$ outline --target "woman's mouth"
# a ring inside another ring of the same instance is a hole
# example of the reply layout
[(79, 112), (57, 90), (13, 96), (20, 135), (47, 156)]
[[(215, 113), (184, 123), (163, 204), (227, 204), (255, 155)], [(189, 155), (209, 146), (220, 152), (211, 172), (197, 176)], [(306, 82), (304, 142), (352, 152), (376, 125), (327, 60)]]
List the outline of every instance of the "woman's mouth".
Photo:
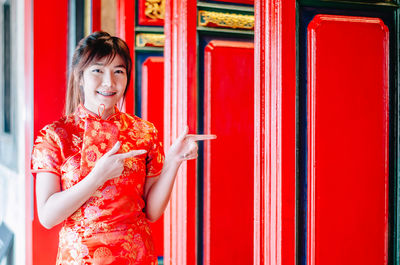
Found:
[(116, 92), (108, 91), (97, 91), (97, 93), (103, 96), (112, 96), (116, 94)]

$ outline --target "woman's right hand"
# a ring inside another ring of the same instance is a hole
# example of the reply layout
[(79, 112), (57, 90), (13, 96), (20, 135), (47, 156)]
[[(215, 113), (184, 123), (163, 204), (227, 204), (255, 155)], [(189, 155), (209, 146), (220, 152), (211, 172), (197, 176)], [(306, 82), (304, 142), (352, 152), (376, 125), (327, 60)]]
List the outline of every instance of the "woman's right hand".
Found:
[(100, 186), (104, 184), (108, 180), (118, 177), (121, 175), (124, 169), (124, 160), (128, 158), (137, 156), (146, 153), (147, 151), (142, 149), (138, 150), (134, 150), (124, 153), (116, 154), (120, 148), (121, 144), (119, 140), (114, 146), (97, 161), (91, 173), (93, 173), (92, 175), (96, 177)]
[(60, 176), (49, 172), (39, 172), (36, 177), (36, 189), (37, 203), (39, 219), (43, 226), (48, 229), (62, 222), (82, 206), (105, 181), (120, 176), (124, 168), (124, 159), (146, 153), (146, 150), (136, 150), (121, 154), (116, 154), (120, 148), (121, 143), (117, 142), (114, 147), (99, 159), (90, 173), (78, 183), (67, 189), (60, 191)]

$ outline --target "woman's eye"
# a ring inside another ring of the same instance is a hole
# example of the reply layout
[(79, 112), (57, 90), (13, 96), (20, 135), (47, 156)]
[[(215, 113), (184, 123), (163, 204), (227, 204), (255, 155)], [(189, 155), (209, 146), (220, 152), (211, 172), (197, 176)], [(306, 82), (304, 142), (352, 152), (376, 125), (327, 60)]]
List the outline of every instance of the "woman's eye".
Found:
[(100, 73), (100, 69), (93, 69), (92, 72), (99, 73)]
[(115, 73), (122, 74), (125, 72), (122, 70), (116, 70)]

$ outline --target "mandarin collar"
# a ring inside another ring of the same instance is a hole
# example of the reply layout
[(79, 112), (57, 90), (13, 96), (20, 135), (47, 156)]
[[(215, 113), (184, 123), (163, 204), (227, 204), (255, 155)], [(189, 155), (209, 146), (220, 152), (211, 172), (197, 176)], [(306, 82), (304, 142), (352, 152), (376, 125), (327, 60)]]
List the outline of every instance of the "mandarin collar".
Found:
[(118, 116), (119, 116), (120, 112), (118, 108), (115, 105), (114, 108), (115, 113), (111, 115), (105, 119), (102, 119), (100, 115), (94, 113), (83, 106), (83, 104), (79, 104), (74, 114), (83, 119), (87, 118), (91, 118), (99, 120), (110, 120), (115, 117)]

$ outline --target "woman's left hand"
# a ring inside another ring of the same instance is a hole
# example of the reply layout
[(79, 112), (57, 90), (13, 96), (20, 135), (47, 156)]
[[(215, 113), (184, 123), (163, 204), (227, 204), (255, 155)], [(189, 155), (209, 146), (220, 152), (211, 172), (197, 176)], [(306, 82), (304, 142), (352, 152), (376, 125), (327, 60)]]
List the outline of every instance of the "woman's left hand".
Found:
[(166, 159), (170, 159), (177, 162), (180, 162), (188, 160), (195, 159), (198, 157), (198, 147), (196, 142), (198, 141), (216, 139), (216, 135), (206, 135), (188, 134), (188, 126), (185, 126), (184, 132), (177, 138), (168, 151)]
[(152, 222), (157, 220), (163, 213), (168, 203), (179, 167), (183, 161), (197, 158), (198, 154), (197, 141), (215, 139), (216, 135), (204, 135), (188, 134), (188, 127), (185, 126), (184, 132), (178, 137), (170, 147), (166, 155), (164, 165), (160, 176), (156, 178), (146, 178), (144, 197), (146, 201), (146, 208), (145, 210), (147, 218)]

